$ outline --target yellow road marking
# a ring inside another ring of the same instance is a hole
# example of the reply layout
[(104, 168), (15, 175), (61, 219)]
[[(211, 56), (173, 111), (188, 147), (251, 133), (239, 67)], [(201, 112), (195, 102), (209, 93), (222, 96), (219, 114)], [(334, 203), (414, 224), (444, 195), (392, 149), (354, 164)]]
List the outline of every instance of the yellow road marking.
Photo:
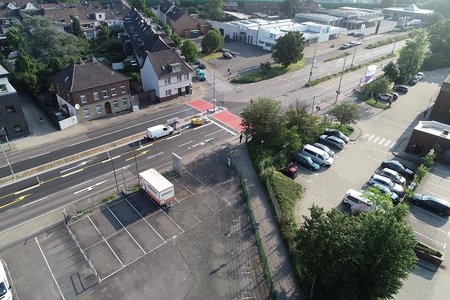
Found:
[(62, 175), (61, 178), (65, 178), (66, 177), (82, 171), (84, 170), (84, 168), (80, 168), (82, 169), (79, 169), (75, 171)]
[(125, 160), (126, 161), (128, 161), (140, 156), (147, 154), (150, 150), (147, 150), (143, 151), (135, 156), (133, 156)]
[(31, 195), (32, 194), (25, 194), (27, 195), (23, 195), (17, 198), (13, 201), (9, 203), (5, 204), (1, 206), (0, 205), (0, 209), (2, 209), (9, 206), (14, 204), (25, 199), (27, 197)]

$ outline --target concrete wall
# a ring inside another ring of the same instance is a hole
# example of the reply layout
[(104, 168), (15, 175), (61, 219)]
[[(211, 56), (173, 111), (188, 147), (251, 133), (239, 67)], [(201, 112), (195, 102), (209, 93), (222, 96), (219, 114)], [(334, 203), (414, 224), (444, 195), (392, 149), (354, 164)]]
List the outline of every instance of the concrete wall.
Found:
[(429, 118), (430, 120), (434, 120), (446, 124), (450, 124), (450, 75), (442, 85), (440, 92), (433, 107), (432, 111)]

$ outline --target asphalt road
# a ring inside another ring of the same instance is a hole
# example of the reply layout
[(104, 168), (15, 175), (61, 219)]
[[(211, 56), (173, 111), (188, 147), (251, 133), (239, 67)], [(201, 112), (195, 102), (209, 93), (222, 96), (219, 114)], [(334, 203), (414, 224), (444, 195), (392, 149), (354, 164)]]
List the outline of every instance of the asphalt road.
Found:
[[(124, 182), (128, 186), (137, 183), (137, 176), (136, 165), (139, 172), (153, 167), (159, 170), (167, 170), (172, 162), (172, 152), (182, 157), (191, 160), (200, 156), (202, 152), (218, 147), (237, 137), (214, 123), (191, 129), (187, 129), (179, 134), (153, 142), (143, 139), (141, 147), (134, 151), (133, 145), (124, 146), (111, 151), (112, 163), (105, 153), (91, 157), (85, 160), (58, 168), (39, 175), (39, 185), (36, 178), (31, 178), (13, 185), (2, 188), (0, 199), (0, 231), (18, 224), (42, 214), (65, 206), (82, 198), (88, 198), (95, 194), (102, 192), (107, 195), (115, 194), (118, 190), (125, 189)], [(117, 187), (113, 171), (113, 164), (116, 171)]]

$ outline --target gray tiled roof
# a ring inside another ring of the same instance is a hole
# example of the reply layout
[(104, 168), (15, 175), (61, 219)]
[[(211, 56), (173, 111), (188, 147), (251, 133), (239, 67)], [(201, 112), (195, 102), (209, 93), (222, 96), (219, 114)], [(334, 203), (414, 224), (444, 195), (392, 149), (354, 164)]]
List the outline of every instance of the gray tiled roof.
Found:
[[(193, 72), (193, 69), (176, 53), (175, 49), (166, 50), (157, 52), (146, 52), (147, 55), (152, 65), (155, 72), (159, 79), (166, 77), (183, 74), (187, 74)], [(172, 73), (169, 65), (179, 63), (181, 67), (180, 71), (176, 73)]]
[(111, 69), (99, 61), (93, 58), (93, 60), (81, 62), (82, 61), (75, 62), (51, 77), (49, 79), (58, 85), (68, 92), (75, 92), (119, 82), (128, 80), (129, 78)]

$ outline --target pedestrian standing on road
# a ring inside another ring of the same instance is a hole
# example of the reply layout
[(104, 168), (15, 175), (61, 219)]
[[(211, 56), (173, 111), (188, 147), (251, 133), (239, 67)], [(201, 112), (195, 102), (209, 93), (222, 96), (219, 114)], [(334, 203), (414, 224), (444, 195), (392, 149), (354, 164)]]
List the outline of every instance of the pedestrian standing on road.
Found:
[(391, 99), (388, 99), (389, 107), (391, 107), (392, 101)]
[(243, 135), (241, 132), (240, 137), (240, 143), (242, 143)]

